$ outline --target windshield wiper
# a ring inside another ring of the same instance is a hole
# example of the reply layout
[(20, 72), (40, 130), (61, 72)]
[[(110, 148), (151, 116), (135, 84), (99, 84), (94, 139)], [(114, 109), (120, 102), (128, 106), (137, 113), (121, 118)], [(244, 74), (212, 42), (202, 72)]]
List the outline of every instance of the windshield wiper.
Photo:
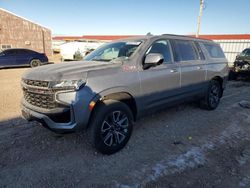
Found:
[(91, 61), (103, 61), (108, 62), (112, 60), (110, 59), (91, 59)]

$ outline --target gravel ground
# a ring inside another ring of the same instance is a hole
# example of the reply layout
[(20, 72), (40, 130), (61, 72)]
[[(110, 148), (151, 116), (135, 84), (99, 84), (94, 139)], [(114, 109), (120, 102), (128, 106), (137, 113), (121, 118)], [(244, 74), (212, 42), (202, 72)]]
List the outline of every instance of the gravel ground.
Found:
[(250, 83), (240, 81), (236, 82), (230, 82), (219, 107), (214, 111), (200, 110), (196, 104), (184, 104), (170, 108), (140, 120), (136, 124), (131, 138), (125, 149), (111, 156), (104, 156), (93, 150), (86, 140), (86, 132), (61, 135), (55, 134), (45, 129), (35, 122), (29, 123), (20, 118), (20, 106), (21, 90), (19, 84), (21, 74), (27, 69), (7, 69), (0, 71), (0, 82), (1, 86), (0, 99), (0, 187), (125, 187), (201, 187), (250, 187), (250, 109), (241, 107), (238, 103), (244, 101), (250, 101)]

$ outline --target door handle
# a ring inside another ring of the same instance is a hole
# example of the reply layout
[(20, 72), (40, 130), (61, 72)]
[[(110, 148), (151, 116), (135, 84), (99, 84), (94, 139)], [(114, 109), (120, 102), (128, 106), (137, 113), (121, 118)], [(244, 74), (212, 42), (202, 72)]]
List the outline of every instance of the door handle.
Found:
[(197, 70), (201, 70), (203, 68), (201, 66), (197, 66)]
[(175, 73), (179, 71), (176, 69), (171, 69), (170, 71), (171, 73)]

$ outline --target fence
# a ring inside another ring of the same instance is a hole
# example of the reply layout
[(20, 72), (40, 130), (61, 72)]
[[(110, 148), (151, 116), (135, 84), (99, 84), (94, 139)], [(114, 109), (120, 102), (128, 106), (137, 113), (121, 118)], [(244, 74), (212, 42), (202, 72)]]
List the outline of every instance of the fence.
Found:
[(246, 48), (250, 48), (250, 40), (213, 40), (218, 43), (219, 43), (223, 50), (227, 59), (228, 59), (230, 67), (231, 66), (232, 66), (234, 61), (235, 61), (236, 56)]

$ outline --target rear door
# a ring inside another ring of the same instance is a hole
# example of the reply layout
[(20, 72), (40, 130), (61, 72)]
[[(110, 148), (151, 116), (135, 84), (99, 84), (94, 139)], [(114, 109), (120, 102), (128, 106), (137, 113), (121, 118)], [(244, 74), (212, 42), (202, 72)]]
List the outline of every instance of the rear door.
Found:
[(206, 75), (206, 64), (204, 56), (199, 46), (199, 44), (194, 42), (190, 40), (173, 40), (174, 45), (175, 57), (176, 61), (179, 65), (181, 69), (181, 83), (182, 93), (183, 95), (192, 96), (196, 94), (200, 94), (203, 92), (206, 85), (205, 83)]
[(8, 67), (15, 66), (16, 64), (16, 54), (15, 50), (6, 50), (0, 53), (0, 67)]
[(142, 70), (139, 72), (141, 80), (142, 102), (144, 110), (159, 106), (167, 102), (173, 98), (179, 92), (180, 86), (180, 69), (178, 65), (174, 63), (170, 41), (166, 39), (161, 39), (154, 42), (150, 46), (145, 54), (145, 56), (151, 53), (161, 53), (164, 58), (163, 64), (144, 70)]
[(25, 65), (29, 65), (30, 61), (29, 63), (31, 56), (31, 52), (29, 50), (23, 49), (19, 49), (21, 50), (17, 50), (16, 59), (16, 61), (17, 65), (21, 66)]

